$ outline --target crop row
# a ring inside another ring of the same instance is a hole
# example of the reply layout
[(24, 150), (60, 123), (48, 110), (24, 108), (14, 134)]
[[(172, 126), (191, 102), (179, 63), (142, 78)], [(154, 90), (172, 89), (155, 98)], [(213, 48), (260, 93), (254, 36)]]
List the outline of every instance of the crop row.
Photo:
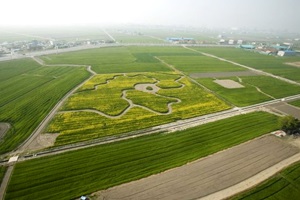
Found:
[(282, 171), (268, 180), (249, 190), (240, 194), (239, 194), (232, 198), (233, 199), (246, 199), (244, 200), (251, 199), (259, 200), (266, 199), (284, 199), (295, 200), (299, 199), (300, 192), (299, 187), (300, 189), (300, 164), (299, 162), (295, 164)]
[[(13, 90), (9, 88), (4, 88), (4, 91), (10, 91), (6, 93), (11, 97), (10, 101), (6, 101), (5, 106), (0, 107), (0, 121), (9, 123), (13, 126), (0, 143), (0, 152), (3, 153), (15, 148), (31, 134), (38, 125), (46, 116), (58, 101), (70, 90), (88, 77), (88, 72), (86, 72), (84, 68), (78, 68), (64, 67), (64, 72), (57, 77), (51, 79), (47, 78), (49, 72), (58, 70), (61, 71), (61, 67), (51, 67), (45, 71), (45, 67), (41, 67), (32, 61), (28, 63), (36, 68), (37, 69), (26, 75), (18, 75), (6, 80), (12, 83), (11, 88), (16, 88)], [(13, 65), (12, 63), (11, 71), (21, 71), (22, 65)], [(6, 97), (1, 97), (1, 103), (3, 99)], [(22, 82), (18, 83), (21, 77)], [(10, 61), (13, 63), (18, 61)], [(10, 71), (6, 72), (10, 74)]]
[(204, 72), (218, 72), (239, 71), (244, 71), (245, 69), (241, 67), (213, 58), (205, 56), (200, 55), (199, 53), (198, 56), (161, 56), (160, 58), (166, 62), (173, 65), (175, 67), (181, 71), (188, 73), (192, 73), (199, 72), (199, 73)]
[(33, 198), (38, 199), (54, 199), (58, 198), (63, 199), (71, 199), (99, 190), (123, 183), (138, 179), (176, 167), (200, 158), (249, 140), (269, 132), (277, 128), (277, 123), (278, 117), (267, 113), (259, 112), (252, 113), (234, 117), (173, 133), (165, 134), (163, 133), (145, 136), (129, 140), (99, 146), (53, 156), (28, 161), (16, 164), (6, 195), (6, 199), (29, 199)]

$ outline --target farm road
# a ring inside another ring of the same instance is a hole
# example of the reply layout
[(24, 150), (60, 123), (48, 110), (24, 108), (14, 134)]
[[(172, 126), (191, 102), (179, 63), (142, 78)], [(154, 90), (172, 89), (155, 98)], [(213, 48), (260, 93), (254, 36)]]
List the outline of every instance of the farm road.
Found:
[[(128, 199), (132, 200), (159, 199), (165, 200), (184, 199), (197, 199), (215, 193), (240, 183), (263, 171), (296, 154), (299, 156), (299, 149), (291, 145), (281, 139), (274, 136), (268, 135), (234, 147), (230, 149), (223, 151), (174, 169), (169, 170), (160, 174), (155, 175), (95, 193), (98, 199)], [(281, 169), (272, 170), (270, 176)], [(233, 194), (242, 190), (233, 190)], [(222, 192), (221, 198), (226, 198)], [(250, 186), (246, 185), (243, 189), (246, 189)], [(300, 160), (300, 156), (295, 158)], [(254, 184), (259, 182), (254, 180)]]

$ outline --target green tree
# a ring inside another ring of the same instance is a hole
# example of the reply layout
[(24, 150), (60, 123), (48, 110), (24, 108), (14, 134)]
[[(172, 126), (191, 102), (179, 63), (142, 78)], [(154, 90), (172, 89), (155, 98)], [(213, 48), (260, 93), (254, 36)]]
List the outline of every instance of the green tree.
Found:
[(282, 130), (289, 134), (294, 134), (300, 132), (300, 121), (296, 118), (292, 116), (286, 116), (284, 117), (279, 119), (279, 123)]

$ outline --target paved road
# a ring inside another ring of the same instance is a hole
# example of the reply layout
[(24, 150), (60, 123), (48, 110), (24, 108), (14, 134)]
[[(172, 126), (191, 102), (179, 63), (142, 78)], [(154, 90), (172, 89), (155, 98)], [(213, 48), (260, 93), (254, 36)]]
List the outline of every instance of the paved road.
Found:
[(142, 179), (118, 186), (109, 189), (104, 191), (98, 192), (98, 199), (115, 200), (113, 199), (132, 200), (150, 200), (154, 199), (169, 200), (180, 200), (201, 198), (239, 183), (272, 166), (298, 153), (299, 149), (274, 136), (266, 136), (254, 140), (215, 154), (180, 167), (155, 175)]

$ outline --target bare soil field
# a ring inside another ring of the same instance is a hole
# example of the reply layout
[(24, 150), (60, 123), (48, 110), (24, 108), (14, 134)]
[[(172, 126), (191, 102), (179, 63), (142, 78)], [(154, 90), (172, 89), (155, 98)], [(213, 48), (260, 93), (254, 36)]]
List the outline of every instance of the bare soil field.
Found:
[(227, 77), (244, 76), (256, 76), (260, 75), (254, 72), (249, 70), (250, 71), (245, 71), (229, 72), (223, 72), (207, 73), (192, 73), (189, 75), (193, 78), (216, 78)]
[(1, 140), (9, 129), (10, 128), (10, 124), (6, 123), (0, 123), (0, 138)]
[(60, 135), (58, 134), (50, 133), (46, 133), (44, 134), (39, 134), (36, 138), (35, 140), (34, 140), (28, 145), (26, 150), (31, 151), (41, 150), (42, 149), (53, 146), (57, 137)]
[(299, 119), (300, 119), (300, 109), (296, 107), (283, 102), (279, 102), (281, 103), (277, 103), (270, 106), (268, 107), (271, 108), (272, 110), (279, 111), (281, 113), (287, 114)]
[(251, 141), (221, 152), (212, 155), (180, 167), (136, 181), (135, 181), (91, 194), (94, 198), (103, 200), (112, 199), (134, 200), (155, 199), (171, 200), (178, 199), (195, 199), (203, 197), (235, 185), (284, 160), (299, 152), (298, 148), (290, 144), (286, 141), (269, 135)]
[(237, 82), (232, 80), (214, 80), (214, 82), (220, 85), (225, 88), (231, 89), (238, 88), (244, 88), (244, 86)]

